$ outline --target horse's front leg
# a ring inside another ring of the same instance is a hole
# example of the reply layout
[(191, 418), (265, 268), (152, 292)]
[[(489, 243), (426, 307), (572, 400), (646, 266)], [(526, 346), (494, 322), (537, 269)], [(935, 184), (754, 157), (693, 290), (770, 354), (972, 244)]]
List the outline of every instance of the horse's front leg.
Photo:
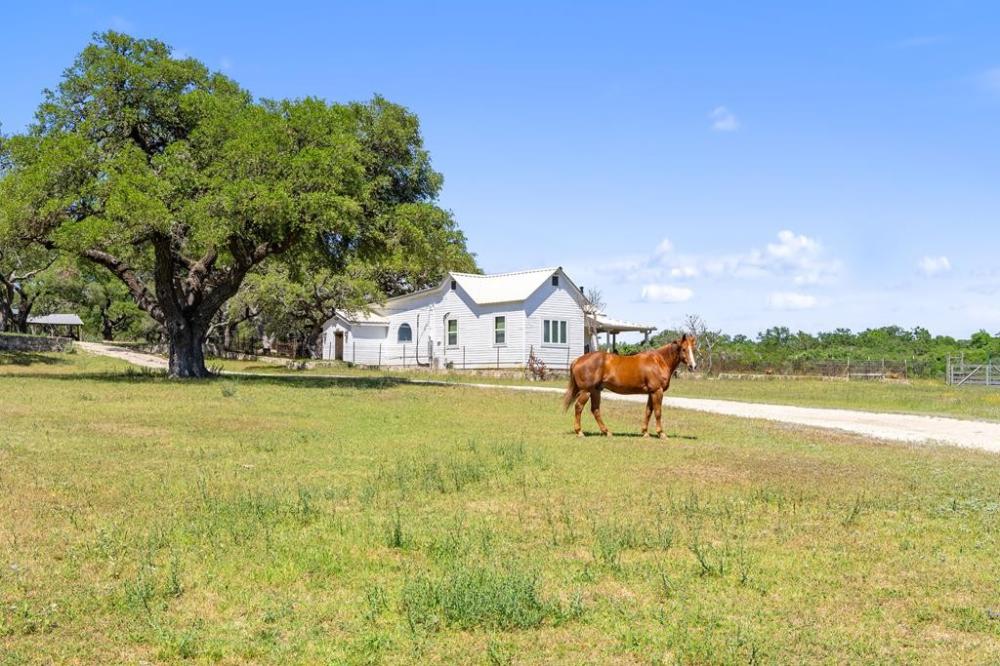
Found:
[(650, 398), (654, 408), (655, 414), (657, 435), (662, 439), (667, 438), (662, 427), (662, 406), (663, 392), (662, 389), (651, 394)]
[(591, 391), (590, 397), (591, 401), (591, 411), (603, 435), (611, 437), (611, 434), (603, 421), (600, 411), (601, 395), (601, 391), (596, 389)]
[(647, 396), (647, 401), (645, 409), (643, 423), (641, 433), (643, 437), (649, 437), (648, 428), (649, 421), (653, 411), (653, 405), (652, 396), (651, 394)]

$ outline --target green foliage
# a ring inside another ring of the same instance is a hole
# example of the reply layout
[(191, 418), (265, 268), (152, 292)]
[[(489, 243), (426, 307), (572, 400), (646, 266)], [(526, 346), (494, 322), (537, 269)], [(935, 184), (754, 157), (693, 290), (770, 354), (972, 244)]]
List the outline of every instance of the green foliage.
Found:
[(234, 81), (190, 58), (179, 59), (160, 41), (107, 32), (96, 36), (67, 71), (55, 91), (47, 91), (29, 132), (4, 139), (0, 149), (0, 230), (97, 263), (113, 273), (139, 307), (164, 326), (171, 345), (171, 370), (176, 374), (200, 376), (206, 373), (199, 349), (217, 312), (239, 289), (247, 274), (280, 256), (288, 263), (287, 277), (311, 276), (298, 286), (307, 293), (315, 284), (334, 295), (326, 303), (372, 294), (373, 288), (393, 292), (417, 288), (448, 267), (475, 267), (452, 217), (434, 204), (443, 180), (431, 167), (414, 114), (378, 96), (368, 103), (333, 104), (314, 98), (257, 101)]
[[(1000, 357), (1000, 336), (991, 336), (985, 329), (974, 333), (969, 340), (958, 340), (949, 336), (933, 336), (924, 328), (905, 329), (896, 325), (869, 329), (855, 333), (845, 327), (814, 335), (801, 331), (793, 333), (788, 327), (776, 326), (761, 332), (753, 339), (740, 335), (721, 334), (713, 349), (716, 370), (781, 371), (786, 368), (817, 362), (834, 361), (838, 362), (876, 360), (907, 362), (910, 374), (914, 376), (940, 376), (944, 371), (948, 355), (965, 354), (968, 360), (984, 360), (988, 357)], [(661, 346), (679, 337), (679, 331), (665, 330), (652, 337), (648, 344), (618, 344), (619, 353), (629, 354)], [(700, 352), (704, 358), (705, 352), (703, 347)]]

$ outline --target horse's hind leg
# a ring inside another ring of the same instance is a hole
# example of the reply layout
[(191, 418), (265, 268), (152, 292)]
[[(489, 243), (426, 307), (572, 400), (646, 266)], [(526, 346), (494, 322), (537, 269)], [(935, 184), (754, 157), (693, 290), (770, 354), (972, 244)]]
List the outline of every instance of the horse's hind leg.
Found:
[(591, 411), (603, 435), (612, 436), (602, 419), (600, 410), (601, 394), (599, 390), (592, 390), (590, 395), (591, 401)]
[(649, 421), (653, 411), (652, 395), (651, 394), (647, 397), (647, 401), (645, 409), (643, 423), (641, 433), (643, 437), (649, 437), (648, 428)]
[(586, 404), (590, 397), (589, 392), (581, 392), (575, 402), (575, 408), (574, 431), (579, 437), (584, 437), (581, 428), (581, 415)]
[(662, 424), (662, 407), (663, 391), (659, 390), (654, 393), (650, 397), (655, 413), (657, 435), (662, 439), (667, 437), (666, 436), (663, 431)]

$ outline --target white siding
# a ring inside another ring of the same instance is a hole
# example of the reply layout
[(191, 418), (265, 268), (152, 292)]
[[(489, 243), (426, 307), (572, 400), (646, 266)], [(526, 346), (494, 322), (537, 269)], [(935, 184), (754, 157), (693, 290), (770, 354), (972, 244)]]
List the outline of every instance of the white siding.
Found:
[[(583, 353), (584, 345), (584, 313), (578, 298), (571, 294), (566, 280), (561, 275), (560, 286), (552, 286), (549, 280), (526, 300), (523, 305), (526, 316), (525, 334), (527, 343), (526, 357), (532, 348), (536, 356), (552, 369), (567, 369), (570, 363)], [(543, 320), (567, 321), (567, 344), (545, 343), (543, 335)]]
[[(455, 290), (448, 289), (436, 307), (436, 356), (440, 357), (442, 365), (452, 363), (454, 368), (507, 368), (524, 366), (525, 360), (523, 341), (523, 303), (492, 304), (483, 306), (475, 304), (459, 285)], [(494, 344), (495, 319), (498, 315), (506, 317), (506, 342), (502, 345)], [(458, 323), (458, 345), (453, 347), (447, 346), (446, 319), (456, 319)]]
[[(548, 279), (525, 301), (478, 306), (459, 284), (452, 290), (448, 279), (442, 288), (409, 298), (390, 301), (380, 313), (389, 326), (357, 326), (336, 318), (326, 325), (322, 357), (329, 360), (334, 357), (335, 331), (345, 331), (344, 360), (366, 365), (389, 367), (414, 366), (417, 362), (445, 367), (449, 363), (457, 369), (519, 368), (525, 366), (530, 349), (552, 369), (563, 369), (584, 351), (584, 316), (581, 303), (569, 290), (574, 289), (560, 271), (560, 286), (553, 286)], [(544, 344), (542, 338), (542, 323), (544, 319), (567, 321), (567, 344)], [(506, 317), (506, 339), (504, 344), (496, 346), (494, 337), (496, 316)], [(446, 319), (458, 320), (458, 345), (447, 346)], [(401, 323), (408, 323), (412, 331), (412, 341), (404, 344), (396, 342)]]

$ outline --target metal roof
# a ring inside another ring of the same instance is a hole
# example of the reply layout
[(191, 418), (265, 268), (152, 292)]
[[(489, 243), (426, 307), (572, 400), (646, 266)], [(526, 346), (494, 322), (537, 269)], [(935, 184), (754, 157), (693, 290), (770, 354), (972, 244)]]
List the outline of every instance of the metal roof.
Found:
[(390, 321), (373, 312), (368, 313), (343, 311), (337, 310), (335, 316), (353, 325), (367, 326), (387, 326)]
[(84, 322), (75, 314), (51, 314), (33, 317), (28, 317), (27, 324), (48, 325), (57, 325), (82, 326)]
[(451, 273), (451, 275), (476, 303), (482, 305), (498, 303), (524, 301), (555, 273), (561, 269), (557, 267), (530, 270), (486, 275), (463, 273)]
[(595, 327), (598, 332), (620, 333), (618, 332), (647, 332), (656, 330), (656, 326), (614, 319), (603, 313), (597, 313), (589, 317), (595, 323)]

